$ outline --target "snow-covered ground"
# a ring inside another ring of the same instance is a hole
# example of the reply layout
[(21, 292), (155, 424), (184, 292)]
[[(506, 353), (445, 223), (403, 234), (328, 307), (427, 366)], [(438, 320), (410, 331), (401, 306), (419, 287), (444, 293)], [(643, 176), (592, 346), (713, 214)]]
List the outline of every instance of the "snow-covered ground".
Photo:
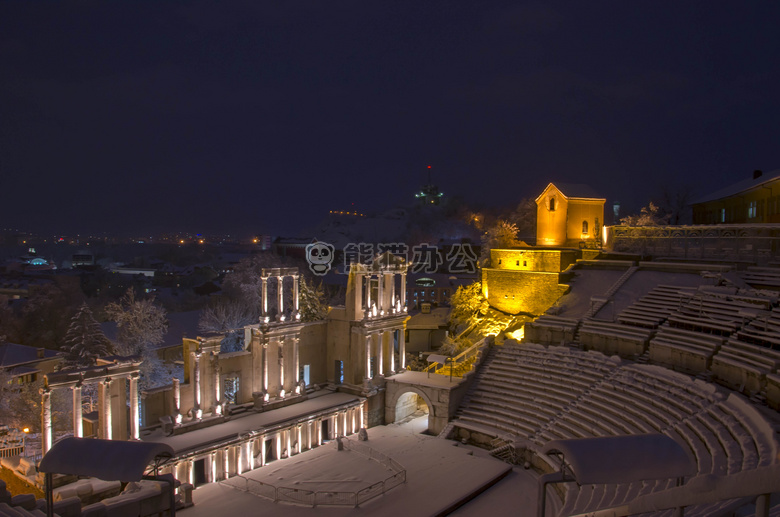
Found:
[[(458, 511), (459, 516), (484, 515), (489, 511), (492, 515), (535, 515), (536, 480), (529, 472), (511, 470), (511, 466), (489, 456), (486, 452), (453, 442), (421, 434), (427, 427), (427, 415), (405, 423), (375, 427), (368, 430), (369, 438), (366, 444), (400, 463), (407, 470), (407, 482), (356, 508), (334, 507), (312, 507), (278, 503), (217, 483), (200, 486), (193, 492), (194, 506), (181, 512), (184, 517), (249, 515), (260, 516), (353, 516), (357, 515), (422, 517), (436, 515), (456, 505), (507, 473), (507, 477)], [(323, 446), (249, 472), (245, 476), (275, 484), (317, 490), (334, 490), (334, 482), (354, 486), (358, 490), (378, 476), (382, 477), (390, 473), (374, 461), (352, 455), (345, 461), (350, 452), (337, 451), (335, 441)], [(357, 435), (351, 435), (348, 440), (357, 440)]]
[(705, 279), (699, 274), (665, 272), (665, 271), (640, 271), (634, 273), (617, 291), (612, 297), (611, 302), (603, 307), (596, 315), (596, 319), (611, 319), (660, 284), (686, 287), (696, 287), (706, 284), (712, 284), (712, 280)]

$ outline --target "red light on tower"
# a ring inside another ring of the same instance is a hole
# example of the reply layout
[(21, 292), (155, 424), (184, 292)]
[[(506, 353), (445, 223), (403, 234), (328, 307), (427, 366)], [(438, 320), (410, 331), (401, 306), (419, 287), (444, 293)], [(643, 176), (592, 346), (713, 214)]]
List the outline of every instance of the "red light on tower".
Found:
[(428, 165), (427, 168), (430, 169), (433, 167), (430, 165)]

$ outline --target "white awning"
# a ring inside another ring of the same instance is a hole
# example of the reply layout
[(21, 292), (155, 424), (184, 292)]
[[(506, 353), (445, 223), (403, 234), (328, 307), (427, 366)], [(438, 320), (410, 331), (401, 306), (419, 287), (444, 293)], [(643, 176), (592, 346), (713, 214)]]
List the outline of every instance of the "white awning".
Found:
[(697, 471), (696, 463), (676, 441), (664, 434), (642, 434), (621, 436), (558, 440), (547, 443), (542, 451), (546, 454), (562, 453), (578, 484), (599, 484), (622, 483), (644, 480), (674, 478), (694, 475)]

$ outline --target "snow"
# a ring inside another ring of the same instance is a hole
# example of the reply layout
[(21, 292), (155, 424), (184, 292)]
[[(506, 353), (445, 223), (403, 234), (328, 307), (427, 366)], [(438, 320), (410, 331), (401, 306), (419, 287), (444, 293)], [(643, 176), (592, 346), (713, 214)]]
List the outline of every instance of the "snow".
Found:
[(560, 307), (557, 316), (572, 318), (582, 318), (590, 308), (590, 296), (595, 295), (604, 295), (615, 282), (625, 273), (625, 269), (610, 270), (584, 268), (574, 270), (575, 276), (568, 282), (562, 282), (571, 285), (571, 290), (559, 299), (556, 305)]
[(407, 371), (400, 374), (394, 375), (388, 379), (399, 383), (441, 388), (442, 387), (453, 387), (459, 384), (462, 379), (457, 377), (451, 379), (449, 375), (445, 375), (432, 373), (411, 371)]
[(250, 412), (244, 415), (234, 417), (229, 421), (217, 425), (173, 436), (165, 436), (160, 429), (141, 437), (142, 441), (164, 443), (170, 445), (177, 454), (224, 440), (233, 439), (240, 434), (272, 426), (278, 423), (306, 416), (331, 407), (358, 401), (358, 397), (343, 393), (332, 393), (268, 412), (262, 413)]
[[(648, 271), (638, 270), (617, 291), (612, 297), (612, 302), (603, 307), (595, 316), (596, 319), (611, 319), (660, 284), (672, 285), (683, 287), (697, 287), (709, 282), (699, 274), (677, 273), (658, 271)], [(606, 290), (610, 287), (611, 283), (603, 289)]]
[[(374, 427), (368, 430), (369, 438), (367, 445), (391, 457), (407, 470), (407, 482), (356, 508), (283, 505), (218, 483), (201, 486), (193, 492), (194, 506), (180, 512), (184, 517), (241, 515), (272, 516), (283, 514), (287, 517), (305, 516), (352, 516), (369, 514), (373, 516), (424, 515), (437, 515), (471, 496), (487, 485), (511, 471), (511, 466), (454, 442), (420, 434), (427, 424), (427, 417), (422, 417), (405, 424)], [(340, 477), (340, 483), (359, 489), (379, 474), (377, 463), (367, 459), (351, 458), (347, 463), (341, 461), (351, 453), (337, 450), (333, 441), (323, 446), (288, 459), (280, 460), (245, 474), (256, 479), (269, 480), (279, 484), (283, 482), (311, 490), (332, 490), (334, 485), (333, 478)], [(521, 479), (523, 492), (530, 499), (535, 499), (536, 483), (531, 475), (514, 477)], [(464, 508), (459, 515), (483, 515), (478, 507), (475, 511)], [(503, 486), (499, 491), (507, 498), (511, 486)], [(517, 515), (518, 507), (508, 508), (507, 514)], [(535, 511), (535, 503), (529, 499), (527, 509)]]

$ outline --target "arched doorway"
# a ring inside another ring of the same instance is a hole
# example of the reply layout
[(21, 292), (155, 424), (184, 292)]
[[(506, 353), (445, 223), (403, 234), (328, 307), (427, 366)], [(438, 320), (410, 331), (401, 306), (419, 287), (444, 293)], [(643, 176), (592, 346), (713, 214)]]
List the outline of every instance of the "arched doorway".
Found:
[(419, 428), (419, 432), (427, 432), (429, 428), (429, 424), (431, 409), (428, 403), (424, 398), (414, 391), (407, 391), (399, 396), (395, 406), (395, 423), (405, 424), (410, 423)]

